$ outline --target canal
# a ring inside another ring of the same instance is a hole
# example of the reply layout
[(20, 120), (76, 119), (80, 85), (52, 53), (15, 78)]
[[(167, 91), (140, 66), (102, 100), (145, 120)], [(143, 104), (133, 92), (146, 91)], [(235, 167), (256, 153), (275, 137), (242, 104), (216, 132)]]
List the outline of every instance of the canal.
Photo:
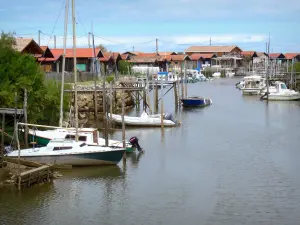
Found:
[[(206, 108), (174, 111), (172, 91), (164, 97), (165, 111), (172, 112), (183, 124), (179, 127), (166, 129), (162, 137), (161, 129), (128, 129), (126, 133), (127, 140), (132, 136), (138, 136), (145, 151), (143, 155), (136, 153), (127, 156), (127, 165), (120, 163), (117, 167), (83, 168), (62, 171), (64, 176), (52, 183), (19, 191), (1, 190), (0, 197), (0, 224), (94, 224), (113, 225), (118, 224), (129, 225), (152, 225), (156, 224), (169, 225), (179, 224), (192, 225), (252, 225), (256, 224), (289, 225), (300, 225), (300, 102), (264, 102), (253, 96), (243, 97), (234, 85), (239, 79), (224, 79), (220, 78), (208, 83), (189, 84), (189, 95), (200, 95), (213, 98), (213, 105)], [(115, 132), (112, 137), (121, 139), (121, 132)]]

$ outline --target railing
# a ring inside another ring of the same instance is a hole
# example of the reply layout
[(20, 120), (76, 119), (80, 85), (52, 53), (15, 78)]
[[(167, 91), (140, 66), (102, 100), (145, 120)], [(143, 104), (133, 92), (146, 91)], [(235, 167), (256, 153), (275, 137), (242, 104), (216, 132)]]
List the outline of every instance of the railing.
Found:
[[(93, 81), (94, 79), (94, 74), (89, 72), (77, 72), (77, 81), (80, 82), (89, 81)], [(52, 80), (61, 81), (62, 77), (62, 73), (52, 72), (48, 72), (44, 74), (46, 75), (45, 76), (46, 80)], [(64, 76), (64, 79), (66, 83), (70, 83), (74, 82), (74, 74), (69, 72), (66, 72)]]

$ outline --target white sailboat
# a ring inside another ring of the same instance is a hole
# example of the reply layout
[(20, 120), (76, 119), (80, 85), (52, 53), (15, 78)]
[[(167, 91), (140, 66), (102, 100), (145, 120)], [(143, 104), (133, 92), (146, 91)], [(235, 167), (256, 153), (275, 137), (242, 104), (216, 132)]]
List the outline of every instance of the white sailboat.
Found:
[[(110, 147), (96, 146), (87, 145), (85, 142), (63, 139), (52, 139), (46, 147), (25, 149), (20, 151), (20, 156), (24, 159), (37, 162), (44, 164), (68, 165), (77, 166), (107, 165), (114, 164), (118, 164), (122, 158), (124, 153), (125, 149), (119, 148), (114, 149)], [(19, 151), (14, 151), (7, 154), (8, 157), (17, 158), (19, 153)]]
[[(98, 130), (96, 128), (88, 128), (80, 129), (73, 128), (63, 129), (63, 107), (64, 85), (65, 63), (66, 50), (67, 38), (67, 31), (69, 0), (66, 0), (65, 22), (64, 27), (64, 49), (63, 60), (62, 71), (61, 90), (60, 109), (59, 128), (52, 129), (48, 130), (29, 129), (29, 134), (31, 140), (35, 139), (39, 145), (48, 145), (49, 141), (55, 138), (64, 138), (71, 135), (72, 136), (76, 130), (80, 133), (79, 139), (85, 140), (87, 144), (92, 145), (94, 144), (105, 145), (105, 139), (100, 137)], [(117, 147), (123, 147), (122, 142), (114, 140), (108, 140), (108, 146)], [(130, 143), (131, 142), (126, 142), (126, 148), (129, 153), (135, 149)], [(74, 72), (76, 75), (76, 55), (74, 52)], [(97, 138), (91, 137), (93, 138), (83, 138), (92, 134), (96, 132)], [(74, 50), (76, 53), (76, 41), (74, 43)], [(90, 129), (90, 134), (85, 132)], [(75, 32), (74, 33), (74, 40), (76, 40)], [(73, 29), (75, 30), (75, 24), (73, 24)], [(75, 103), (76, 107), (77, 107), (76, 101)], [(77, 100), (77, 97), (74, 98)], [(75, 20), (75, 18), (72, 19)], [(76, 85), (75, 86), (76, 89)]]
[[(117, 164), (122, 158), (125, 148), (115, 147), (117, 148), (109, 147), (105, 147), (98, 145), (87, 145), (86, 140), (79, 141), (78, 128), (78, 116), (77, 93), (77, 81), (76, 58), (76, 47), (75, 4), (75, 0), (72, 0), (73, 43), (74, 59), (74, 72), (75, 106), (75, 116), (74, 141), (73, 138), (66, 139), (65, 137), (61, 139), (54, 138), (48, 143), (46, 147), (36, 148), (25, 149), (21, 151), (19, 150), (8, 153), (8, 157), (21, 157), (42, 163), (59, 164), (65, 164), (75, 166), (101, 165), (108, 164)], [(68, 0), (66, 0), (66, 11), (68, 11)], [(60, 130), (56, 129), (55, 132), (60, 132)], [(25, 126), (29, 124), (24, 124), (18, 123)], [(34, 125), (37, 126), (44, 127), (41, 125)], [(71, 136), (70, 134), (67, 135)]]
[[(268, 100), (279, 101), (288, 101), (299, 100), (300, 98), (300, 93), (298, 92), (287, 88), (286, 84), (282, 82), (278, 81), (276, 81), (275, 84), (275, 86), (270, 86), (269, 89)], [(267, 99), (267, 90), (265, 87), (261, 92), (262, 99)]]

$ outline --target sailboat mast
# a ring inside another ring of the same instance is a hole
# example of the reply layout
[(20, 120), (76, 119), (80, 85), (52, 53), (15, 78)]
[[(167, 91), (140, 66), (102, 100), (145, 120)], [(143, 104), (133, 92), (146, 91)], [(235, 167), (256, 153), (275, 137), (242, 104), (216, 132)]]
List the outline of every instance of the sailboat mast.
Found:
[(67, 35), (68, 19), (69, 1), (70, 0), (66, 0), (65, 9), (65, 13), (64, 30), (64, 38), (63, 42), (64, 48), (63, 56), (62, 69), (61, 89), (60, 104), (60, 112), (59, 123), (59, 127), (62, 127), (63, 119), (63, 104), (64, 88), (64, 84), (65, 66), (66, 48), (67, 39)]
[(76, 53), (76, 26), (75, 9), (75, 0), (72, 0), (72, 16), (73, 34), (73, 58), (74, 64), (74, 94), (75, 102), (74, 100), (75, 116), (75, 129), (76, 131), (75, 140), (78, 141), (78, 113), (77, 96), (77, 71), (76, 64), (77, 66)]

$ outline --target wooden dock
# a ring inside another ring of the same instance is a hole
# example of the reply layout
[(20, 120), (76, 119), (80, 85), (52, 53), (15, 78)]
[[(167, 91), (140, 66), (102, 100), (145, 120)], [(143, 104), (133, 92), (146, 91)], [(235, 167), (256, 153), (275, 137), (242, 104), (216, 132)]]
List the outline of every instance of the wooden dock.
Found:
[(19, 190), (21, 190), (22, 187), (29, 187), (33, 185), (34, 184), (38, 184), (44, 182), (49, 182), (53, 177), (53, 166), (49, 165), (43, 165), (43, 166), (26, 171), (21, 173), (17, 176), (15, 178), (15, 182), (17, 185)]

